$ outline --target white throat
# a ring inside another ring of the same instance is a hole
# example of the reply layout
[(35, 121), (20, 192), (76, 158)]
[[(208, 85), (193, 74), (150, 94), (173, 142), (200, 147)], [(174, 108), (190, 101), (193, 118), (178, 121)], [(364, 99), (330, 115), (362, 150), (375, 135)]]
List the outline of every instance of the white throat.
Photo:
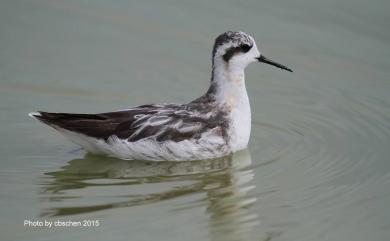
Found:
[(222, 104), (225, 104), (229, 107), (233, 107), (239, 104), (244, 99), (248, 99), (245, 84), (245, 78), (244, 69), (240, 68), (233, 68), (227, 63), (217, 63), (220, 61), (216, 61), (213, 71), (212, 85), (214, 85), (215, 89), (215, 95), (216, 101)]
[(230, 121), (231, 119), (229, 134), (231, 148), (235, 151), (246, 148), (249, 140), (251, 125), (251, 112), (249, 100), (246, 89), (245, 82), (244, 66), (230, 64), (225, 62), (221, 59), (214, 61), (212, 85), (214, 90), (214, 96), (217, 103), (230, 112)]

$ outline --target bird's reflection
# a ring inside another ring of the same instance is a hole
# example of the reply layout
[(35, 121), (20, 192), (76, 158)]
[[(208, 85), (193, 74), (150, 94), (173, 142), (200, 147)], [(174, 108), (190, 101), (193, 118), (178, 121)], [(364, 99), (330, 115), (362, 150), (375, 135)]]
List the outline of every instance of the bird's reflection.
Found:
[[(258, 222), (257, 216), (249, 212), (249, 207), (256, 202), (256, 198), (250, 196), (249, 191), (255, 188), (251, 181), (254, 175), (251, 165), (251, 158), (249, 152), (245, 150), (230, 156), (218, 159), (186, 162), (162, 162), (128, 161), (111, 158), (89, 155), (81, 159), (76, 159), (71, 161), (59, 171), (46, 173), (42, 180), (42, 198), (50, 207), (43, 210), (41, 216), (64, 216), (87, 213), (103, 210), (149, 204), (193, 194), (200, 193), (206, 193), (206, 200), (202, 200), (203, 206), (205, 202), (209, 218), (210, 234), (212, 240), (246, 240), (246, 237)], [(188, 208), (194, 204), (188, 204)]]

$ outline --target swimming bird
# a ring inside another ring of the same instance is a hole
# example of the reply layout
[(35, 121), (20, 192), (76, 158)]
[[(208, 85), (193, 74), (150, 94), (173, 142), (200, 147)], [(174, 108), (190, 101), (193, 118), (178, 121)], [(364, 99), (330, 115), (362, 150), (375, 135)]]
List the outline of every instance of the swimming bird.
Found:
[(212, 53), (212, 72), (210, 85), (206, 93), (200, 97), (186, 104), (147, 104), (123, 110), (96, 114), (51, 113), (42, 111), (29, 113), (30, 116), (52, 127), (90, 153), (104, 154), (124, 159), (151, 160), (157, 161), (162, 160), (178, 161), (207, 159), (225, 156), (247, 147), (249, 141), (251, 128), (251, 111), (249, 99), (246, 91), (244, 70), (252, 62), (262, 62), (292, 72), (289, 68), (273, 61), (261, 54), (253, 38), (249, 35), (240, 31), (227, 31), (216, 38)]

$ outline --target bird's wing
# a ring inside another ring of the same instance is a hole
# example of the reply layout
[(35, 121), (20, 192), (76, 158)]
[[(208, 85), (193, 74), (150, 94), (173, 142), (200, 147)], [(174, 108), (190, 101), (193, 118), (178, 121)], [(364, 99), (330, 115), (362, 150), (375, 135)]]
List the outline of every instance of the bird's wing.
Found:
[(222, 123), (219, 117), (215, 117), (206, 119), (199, 116), (188, 110), (181, 108), (181, 106), (168, 104), (169, 105), (145, 105), (125, 110), (120, 111), (96, 114), (82, 114), (56, 113), (38, 112), (34, 117), (48, 125), (92, 137), (106, 140), (111, 136), (116, 136), (122, 139), (126, 139), (132, 142), (148, 138), (154, 138), (158, 141), (172, 140), (173, 141), (181, 141), (190, 138), (199, 138), (201, 134), (208, 129), (212, 129), (216, 128), (222, 133)]

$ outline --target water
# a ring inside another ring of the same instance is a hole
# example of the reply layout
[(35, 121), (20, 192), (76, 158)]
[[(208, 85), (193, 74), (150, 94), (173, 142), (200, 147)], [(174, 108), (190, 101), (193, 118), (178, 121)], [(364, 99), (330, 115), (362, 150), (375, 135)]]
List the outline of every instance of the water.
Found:
[[(7, 0), (0, 3), (0, 151), (0, 240), (174, 240), (203, 240), (390, 240), (390, 43), (388, 1), (335, 1), (225, 1), (144, 1), (140, 2), (114, 1)], [(223, 159), (183, 163), (166, 163), (131, 162), (87, 155), (55, 132), (28, 117), (26, 113), (36, 110), (67, 112), (101, 112), (154, 102), (186, 102), (200, 95), (207, 89), (210, 75), (210, 57), (213, 39), (227, 29), (243, 30), (254, 36), (265, 55), (292, 68), (294, 73), (279, 70), (270, 66), (252, 64), (247, 70), (247, 84), (253, 112), (252, 136), (248, 150)], [(99, 221), (99, 227), (25, 227), (22, 223), (26, 220)]]

